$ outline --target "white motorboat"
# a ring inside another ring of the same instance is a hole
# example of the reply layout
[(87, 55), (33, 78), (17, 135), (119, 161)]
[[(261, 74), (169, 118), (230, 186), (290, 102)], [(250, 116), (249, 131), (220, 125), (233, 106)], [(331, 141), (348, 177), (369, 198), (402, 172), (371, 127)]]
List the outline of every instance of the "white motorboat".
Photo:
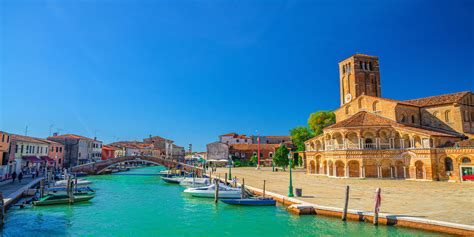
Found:
[[(92, 184), (92, 182), (88, 180), (79, 179), (78, 181), (77, 179), (77, 186), (79, 187), (83, 187), (88, 186)], [(67, 185), (67, 180), (60, 180), (55, 182), (54, 187), (66, 187)], [(70, 181), (74, 182), (76, 181), (72, 180)]]
[[(216, 187), (214, 183), (212, 185), (204, 187), (191, 188), (187, 188), (184, 192), (190, 194), (195, 197), (199, 197), (214, 198), (215, 194)], [(219, 192), (218, 194), (219, 198), (226, 199), (232, 199), (241, 198), (241, 189), (239, 188), (233, 188), (226, 186), (222, 184), (223, 185), (219, 185)]]
[(192, 187), (203, 187), (208, 186), (211, 184), (208, 178), (202, 178), (191, 177), (187, 178), (184, 178), (180, 183), (181, 186)]

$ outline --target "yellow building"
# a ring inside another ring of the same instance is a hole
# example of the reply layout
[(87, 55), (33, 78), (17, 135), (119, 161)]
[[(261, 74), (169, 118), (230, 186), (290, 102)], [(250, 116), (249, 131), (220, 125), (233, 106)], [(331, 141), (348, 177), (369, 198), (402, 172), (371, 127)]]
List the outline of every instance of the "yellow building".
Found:
[(474, 94), (469, 91), (404, 101), (381, 98), (381, 92), (379, 66), (378, 57), (356, 54), (339, 63), (340, 73), (340, 79), (341, 107), (335, 110), (336, 118), (336, 123), (324, 129), (322, 134), (305, 142), (306, 148), (305, 155), (308, 174), (326, 175), (331, 177), (376, 178), (392, 178), (426, 180), (461, 180), (462, 176), (472, 174), (474, 169), (474, 149), (472, 140), (474, 136)]

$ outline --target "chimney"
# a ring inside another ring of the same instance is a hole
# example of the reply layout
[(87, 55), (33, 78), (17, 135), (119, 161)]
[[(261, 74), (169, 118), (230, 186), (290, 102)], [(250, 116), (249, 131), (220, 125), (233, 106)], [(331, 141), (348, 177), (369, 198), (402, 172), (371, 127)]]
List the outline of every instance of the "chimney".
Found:
[(150, 140), (152, 137), (152, 135), (150, 133), (149, 136)]
[(58, 136), (58, 132), (54, 132), (56, 133), (53, 133), (53, 136)]
[(94, 141), (98, 140), (97, 139), (97, 137), (94, 137)]

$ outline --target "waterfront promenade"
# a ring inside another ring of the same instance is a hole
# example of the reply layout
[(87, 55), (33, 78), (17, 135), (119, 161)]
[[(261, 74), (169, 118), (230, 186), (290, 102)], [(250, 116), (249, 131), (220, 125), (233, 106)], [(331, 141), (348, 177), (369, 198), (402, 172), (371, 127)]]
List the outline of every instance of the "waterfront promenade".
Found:
[(42, 179), (42, 176), (38, 177), (39, 178), (32, 179), (31, 176), (28, 176), (23, 179), (21, 183), (19, 183), (17, 179), (13, 184), (11, 180), (10, 180), (0, 184), (0, 190), (3, 194), (4, 200), (3, 200), (6, 206), (8, 206), (12, 204), (11, 202), (16, 199), (20, 197), (23, 192), (33, 186), (37, 183)]
[[(469, 225), (474, 225), (474, 217), (468, 210), (474, 203), (474, 184), (470, 183), (426, 182), (401, 180), (360, 179), (351, 179), (331, 178), (313, 175), (307, 175), (303, 169), (296, 169), (293, 173), (293, 188), (303, 188), (303, 197), (297, 197), (297, 199), (314, 204), (342, 208), (344, 203), (345, 186), (350, 185), (350, 192), (349, 209), (373, 211), (374, 195), (376, 187), (382, 188), (382, 201), (381, 212), (410, 217), (417, 217)], [(240, 182), (245, 177), (245, 184), (257, 188), (262, 188), (263, 180), (266, 179), (266, 190), (272, 192), (284, 195), (288, 194), (289, 172), (272, 172), (271, 167), (264, 167), (257, 171), (254, 167), (232, 168), (232, 176), (237, 176)], [(219, 168), (216, 173), (222, 176), (228, 172), (228, 168)]]

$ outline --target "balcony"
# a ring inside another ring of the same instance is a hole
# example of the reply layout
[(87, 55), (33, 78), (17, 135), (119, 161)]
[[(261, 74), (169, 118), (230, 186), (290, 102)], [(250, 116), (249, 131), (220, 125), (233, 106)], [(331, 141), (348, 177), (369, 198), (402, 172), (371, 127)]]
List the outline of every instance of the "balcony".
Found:
[[(336, 140), (338, 139), (332, 139), (324, 141), (324, 145), (320, 145), (321, 143), (307, 145), (306, 148), (307, 151), (327, 151), (350, 150), (394, 150), (417, 149), (427, 149), (434, 148), (429, 140), (430, 139), (421, 139), (418, 141), (414, 139), (396, 139), (392, 138), (381, 140), (379, 137), (374, 139), (368, 139), (365, 142), (364, 139), (359, 139), (355, 142), (348, 139)], [(374, 141), (376, 142), (369, 142)]]

